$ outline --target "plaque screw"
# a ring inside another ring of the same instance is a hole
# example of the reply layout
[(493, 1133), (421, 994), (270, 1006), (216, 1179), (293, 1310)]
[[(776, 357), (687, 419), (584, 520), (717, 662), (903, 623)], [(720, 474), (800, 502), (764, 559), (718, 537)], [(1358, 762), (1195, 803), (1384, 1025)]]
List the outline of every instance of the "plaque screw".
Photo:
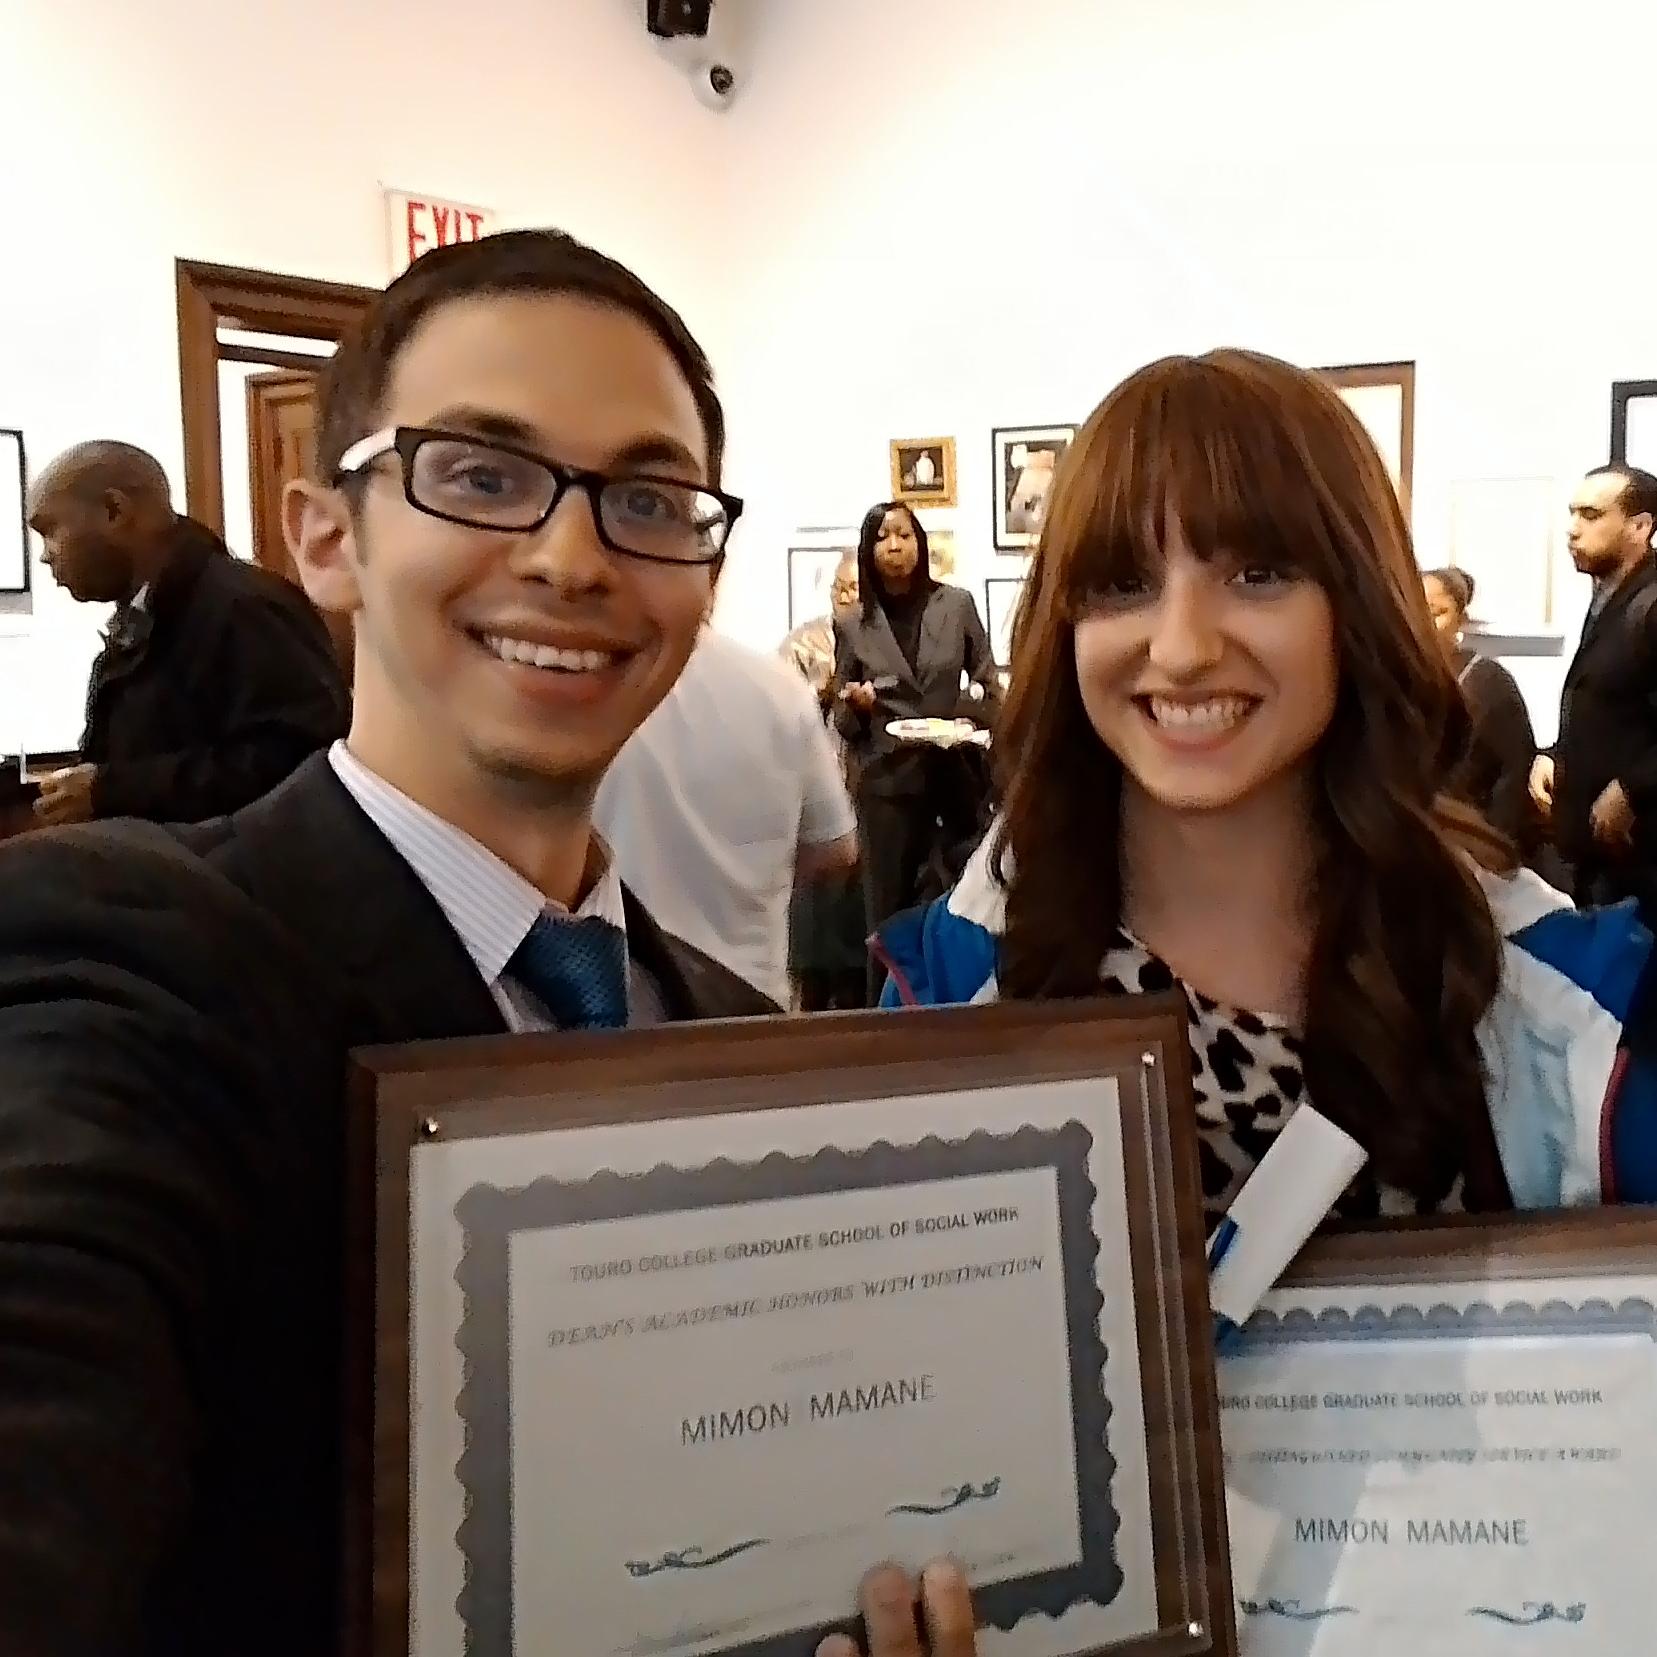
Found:
[(419, 1125), (419, 1136), (426, 1140), (436, 1139), (441, 1134), (441, 1125), (438, 1119), (429, 1116), (422, 1119)]
[(1203, 1625), (1197, 1622), (1191, 1622), (1188, 1626), (1188, 1636), (1193, 1639), (1202, 1639), (1206, 1637), (1206, 1631)]
[(1157, 1066), (1157, 1055), (1153, 1052), (1148, 1050), (1142, 1053), (1141, 1060), (1142, 1067), (1148, 1070), (1154, 1070)]

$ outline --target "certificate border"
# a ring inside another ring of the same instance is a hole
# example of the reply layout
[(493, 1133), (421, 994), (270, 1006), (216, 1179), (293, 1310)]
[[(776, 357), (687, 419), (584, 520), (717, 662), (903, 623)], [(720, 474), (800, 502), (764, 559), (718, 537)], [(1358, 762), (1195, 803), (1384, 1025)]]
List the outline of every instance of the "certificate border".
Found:
[(1127, 999), (704, 1022), (630, 1032), (479, 1037), (355, 1050), (346, 1121), (347, 1206), (343, 1321), (346, 1332), (342, 1650), (351, 1657), (408, 1657), (411, 1624), (410, 1155), (422, 1142), (747, 1111), (762, 1135), (765, 1110), (1112, 1075), (1118, 1077), (1134, 1311), (1145, 1428), (1157, 1630), (1111, 1644), (1112, 1657), (1237, 1657), (1214, 1367), (1186, 1007), (1177, 993)]
[[(1297, 1306), (1280, 1313), (1267, 1308), (1257, 1310), (1236, 1338), (1234, 1349), (1238, 1354), (1303, 1345), (1446, 1339), (1458, 1340), (1547, 1337), (1587, 1338), (1634, 1334), (1657, 1342), (1657, 1307), (1645, 1299), (1631, 1298), (1615, 1303), (1589, 1296), (1575, 1304), (1562, 1300), (1507, 1301), (1496, 1305), (1493, 1297), (1455, 1305), (1422, 1297), (1387, 1308), (1373, 1305), (1311, 1309)], [(1447, 1285), (1430, 1286), (1440, 1294)]]
[[(456, 1403), (468, 1440), (457, 1470), (469, 1500), (457, 1538), (467, 1563), (467, 1581), (459, 1601), (467, 1657), (512, 1657), (511, 1610), (515, 1598), (511, 1507), (509, 1254), (516, 1231), (893, 1186), (910, 1186), (1003, 1172), (1052, 1168), (1057, 1179), (1060, 1265), (1064, 1288), (1081, 1559), (1074, 1565), (980, 1587), (974, 1600), (985, 1623), (1008, 1630), (1034, 1610), (1056, 1617), (1080, 1601), (1109, 1605), (1124, 1585), (1114, 1543), (1120, 1524), (1112, 1489), (1116, 1463), (1108, 1444), (1107, 1350), (1098, 1330), (1104, 1302), (1097, 1285), (1098, 1240), (1091, 1219), (1096, 1190), (1086, 1168), (1094, 1136), (1079, 1122), (1052, 1131), (1029, 1125), (1009, 1135), (979, 1130), (958, 1141), (932, 1136), (902, 1147), (882, 1140), (859, 1152), (828, 1148), (806, 1157), (776, 1152), (749, 1164), (723, 1158), (692, 1169), (664, 1163), (648, 1173), (623, 1175), (608, 1171), (575, 1182), (546, 1177), (516, 1189), (481, 1183), (464, 1193), (454, 1209), (467, 1238), (457, 1278), (467, 1303), (457, 1342), (466, 1360), (466, 1382)], [(835, 1621), (732, 1646), (726, 1657), (787, 1657), (844, 1626)]]

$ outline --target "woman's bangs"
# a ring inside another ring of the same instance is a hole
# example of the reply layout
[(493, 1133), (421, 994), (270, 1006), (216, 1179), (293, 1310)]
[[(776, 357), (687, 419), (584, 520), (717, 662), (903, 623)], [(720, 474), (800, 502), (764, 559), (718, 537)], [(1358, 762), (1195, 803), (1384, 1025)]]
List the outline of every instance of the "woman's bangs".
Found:
[(1303, 437), (1292, 429), (1289, 412), (1207, 363), (1178, 361), (1155, 365), (1127, 383), (1099, 410), (1093, 427), (1066, 460), (1074, 463), (1049, 523), (1070, 552), (1063, 586), (1072, 602), (1109, 590), (1124, 579), (1154, 573), (1164, 558), (1170, 532), (1175, 525), (1194, 554), (1205, 561), (1218, 557), (1324, 580), (1334, 554)]
[(1169, 431), (1168, 441), (1179, 462), (1170, 467), (1167, 516), (1173, 518), (1191, 551), (1204, 562), (1218, 557), (1287, 574), (1308, 572), (1326, 562), (1318, 549), (1327, 543), (1310, 478), (1292, 463), (1296, 445), (1279, 420), (1264, 416), (1260, 409), (1241, 410), (1221, 404)]
[(1162, 561), (1169, 497), (1177, 468), (1167, 447), (1155, 409), (1140, 398), (1126, 397), (1127, 386), (1105, 403), (1066, 458), (1049, 514), (1048, 540), (1059, 557), (1065, 598), (1074, 605), (1132, 579), (1152, 575)]

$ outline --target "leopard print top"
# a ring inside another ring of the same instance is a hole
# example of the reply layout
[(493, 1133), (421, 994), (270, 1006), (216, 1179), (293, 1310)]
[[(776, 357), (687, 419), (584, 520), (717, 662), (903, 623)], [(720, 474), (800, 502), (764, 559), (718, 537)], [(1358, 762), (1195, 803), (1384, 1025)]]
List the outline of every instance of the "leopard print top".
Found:
[[(1206, 1220), (1211, 1230), (1306, 1094), (1301, 1044), (1281, 1020), (1221, 1005), (1177, 980), (1170, 968), (1126, 932), (1118, 932), (1105, 956), (1100, 975), (1107, 993), (1130, 995), (1180, 989), (1188, 1002), (1194, 1093), (1200, 1129), (1200, 1163)], [(1334, 1217), (1355, 1221), (1461, 1210), (1461, 1180), (1439, 1203), (1428, 1202), (1385, 1184), (1365, 1167), (1334, 1206)]]

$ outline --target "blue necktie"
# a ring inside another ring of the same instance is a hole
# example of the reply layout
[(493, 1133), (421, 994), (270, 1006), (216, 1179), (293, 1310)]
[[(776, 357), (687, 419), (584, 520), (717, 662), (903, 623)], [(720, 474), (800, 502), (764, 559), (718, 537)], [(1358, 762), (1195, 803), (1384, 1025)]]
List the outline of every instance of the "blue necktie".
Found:
[(597, 917), (557, 918), (543, 914), (539, 916), (508, 962), (506, 971), (540, 1000), (561, 1030), (622, 1029), (628, 1024), (628, 960), (625, 933), (609, 922)]

